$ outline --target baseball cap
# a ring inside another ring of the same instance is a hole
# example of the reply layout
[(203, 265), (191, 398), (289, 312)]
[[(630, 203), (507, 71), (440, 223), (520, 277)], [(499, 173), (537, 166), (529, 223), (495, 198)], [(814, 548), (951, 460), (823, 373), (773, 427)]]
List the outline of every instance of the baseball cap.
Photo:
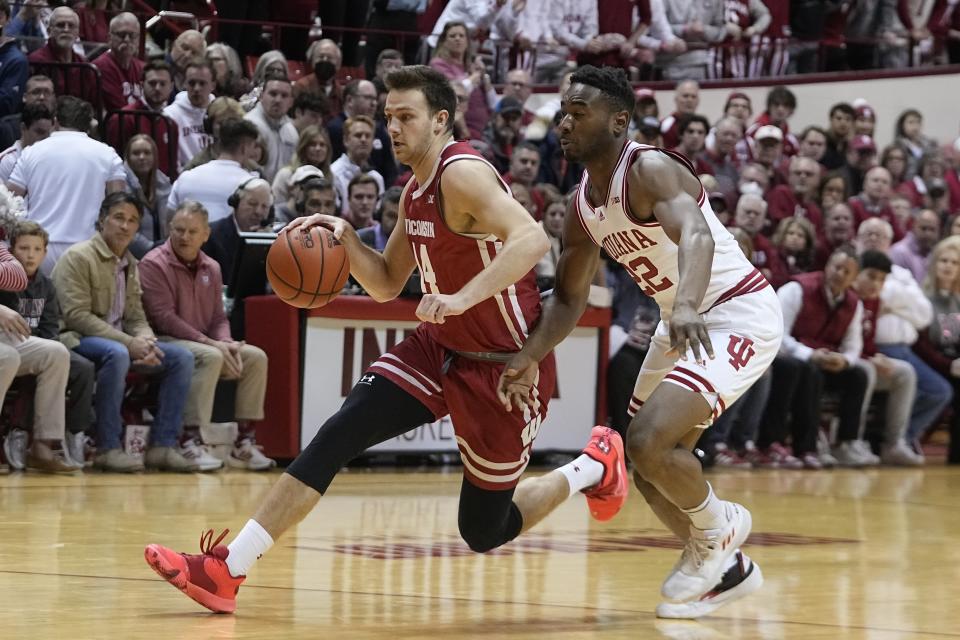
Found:
[(644, 101), (655, 101), (655, 95), (654, 91), (648, 88), (639, 88), (635, 90), (635, 98), (637, 102)]
[(651, 130), (656, 130), (659, 134), (660, 128), (660, 124), (659, 120), (655, 117), (651, 116), (646, 116), (640, 120), (638, 128), (642, 130), (650, 129)]
[(523, 110), (523, 104), (518, 99), (511, 96), (504, 96), (498, 103), (496, 107), (496, 112), (500, 114), (514, 113), (518, 113), (522, 114)]
[(733, 91), (728, 95), (727, 102), (728, 103), (734, 99), (742, 99), (748, 102), (747, 103), (752, 105), (752, 102), (750, 98), (746, 93), (738, 91)]
[(754, 136), (755, 140), (774, 139), (779, 142), (782, 142), (783, 138), (783, 133), (781, 129), (773, 125), (764, 125), (758, 129)]
[(317, 177), (324, 178), (323, 172), (318, 168), (312, 165), (300, 165), (293, 173), (288, 184), (293, 185), (297, 184), (311, 177)]
[(871, 137), (866, 135), (858, 135), (853, 138), (850, 143), (851, 148), (856, 151), (862, 151), (867, 150), (876, 152), (876, 147)]
[(868, 104), (863, 104), (855, 108), (856, 118), (864, 118), (876, 121), (876, 115), (874, 110)]

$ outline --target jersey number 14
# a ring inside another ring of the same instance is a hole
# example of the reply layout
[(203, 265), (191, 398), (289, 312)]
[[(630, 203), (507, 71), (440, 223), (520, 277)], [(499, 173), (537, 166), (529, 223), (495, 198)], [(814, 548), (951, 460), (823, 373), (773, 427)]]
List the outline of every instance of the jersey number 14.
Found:
[(437, 289), (437, 278), (427, 251), (426, 244), (418, 244), (418, 251), (414, 251), (414, 256), (421, 275), (421, 286), (424, 294), (434, 294), (439, 293)]

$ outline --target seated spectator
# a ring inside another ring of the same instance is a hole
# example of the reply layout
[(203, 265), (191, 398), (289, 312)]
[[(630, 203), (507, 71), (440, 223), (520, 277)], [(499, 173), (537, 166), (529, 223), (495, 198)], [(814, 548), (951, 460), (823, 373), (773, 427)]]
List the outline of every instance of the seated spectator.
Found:
[[(192, 63), (203, 59), (206, 43), (204, 37), (200, 32), (193, 29), (189, 29), (182, 32), (174, 41), (167, 56), (166, 61), (173, 71), (174, 83), (177, 92), (188, 90), (186, 74), (187, 67)], [(211, 80), (210, 88), (211, 92), (213, 87)]]
[(21, 136), (13, 145), (0, 153), (0, 181), (6, 182), (9, 178), (22, 153), (23, 149), (35, 143), (48, 138), (53, 128), (53, 114), (44, 103), (25, 105), (21, 115)]
[(163, 113), (177, 124), (179, 136), (178, 145), (178, 169), (182, 170), (191, 160), (196, 155), (211, 143), (211, 137), (204, 125), (207, 108), (214, 98), (211, 92), (213, 88), (212, 70), (207, 62), (201, 59), (197, 59), (186, 64), (184, 85), (186, 89), (177, 94), (172, 104), (163, 109)]
[[(857, 366), (862, 350), (862, 306), (851, 287), (858, 273), (857, 259), (849, 248), (840, 248), (828, 260), (825, 271), (799, 275), (777, 291), (783, 310), (785, 333), (780, 353), (774, 361), (771, 393), (761, 426), (758, 444), (768, 457), (779, 462), (782, 468), (822, 468), (816, 446), (823, 392), (827, 388), (839, 396), (837, 443), (833, 454), (842, 466), (859, 466), (876, 463), (865, 455), (864, 446), (857, 444), (861, 426), (861, 411), (867, 389), (867, 374)], [(789, 427), (792, 438), (792, 457), (785, 445)]]
[[(912, 349), (919, 337), (919, 333), (927, 328), (933, 320), (933, 306), (910, 272), (894, 264), (880, 292), (880, 309), (876, 323), (876, 342), (878, 351), (892, 358), (907, 361), (914, 369), (917, 379), (917, 391), (905, 439), (920, 453), (916, 443), (919, 437), (933, 425), (945, 408), (951, 401), (953, 393), (951, 384), (920, 358)], [(857, 233), (857, 246), (859, 251), (876, 250), (889, 256), (893, 233), (889, 223), (880, 219), (869, 219), (860, 226)]]
[(376, 56), (374, 71), (370, 75), (368, 66), (368, 77), (375, 82), (384, 83), (387, 74), (404, 66), (404, 55), (400, 51), (390, 48), (384, 48)]
[(275, 75), (269, 76), (265, 79), (259, 104), (244, 117), (249, 121), (255, 124), (265, 142), (268, 158), (263, 167), (262, 176), (271, 182), (279, 169), (291, 160), (297, 145), (299, 135), (287, 113), (291, 108), (293, 101), (292, 84), (284, 73), (284, 76)]
[[(157, 146), (159, 168), (165, 175), (171, 175), (176, 168), (175, 163), (171, 165), (169, 147), (171, 139), (178, 137), (178, 133), (167, 119), (137, 115), (109, 117), (107, 121), (107, 138), (110, 144), (119, 148), (123, 140), (129, 141), (130, 136), (140, 133), (149, 134)], [(168, 104), (173, 88), (173, 76), (169, 64), (159, 60), (154, 60), (147, 63), (143, 68), (141, 76), (142, 82), (142, 95), (133, 103), (123, 107), (123, 111), (141, 110), (161, 114)]]
[[(49, 77), (37, 74), (30, 77), (26, 82), (23, 95), (23, 107), (32, 104), (44, 104), (53, 113), (56, 107), (56, 99), (53, 82)], [(19, 112), (23, 109), (19, 109), (14, 113), (0, 118), (0, 149), (5, 149), (14, 144), (21, 134), (21, 116)]]
[(259, 103), (265, 81), (268, 76), (289, 76), (289, 64), (283, 52), (276, 50), (265, 51), (259, 58), (255, 66), (250, 89), (239, 101), (245, 112), (249, 112)]
[(563, 199), (557, 199), (548, 205), (540, 223), (551, 244), (550, 249), (540, 260), (535, 267), (538, 288), (542, 291), (553, 288), (556, 275), (556, 269), (562, 247), (562, 241), (564, 218), (567, 206)]
[(914, 109), (907, 109), (898, 116), (895, 128), (895, 143), (898, 143), (907, 150), (907, 168), (906, 175), (908, 179), (918, 173), (920, 160), (928, 153), (937, 151), (938, 145), (936, 141), (922, 133), (923, 117), (921, 113)]
[(482, 138), (488, 146), (492, 156), (491, 161), (500, 174), (508, 172), (513, 147), (521, 142), (520, 129), (522, 117), (522, 106), (518, 100), (514, 98), (507, 97), (502, 99), (497, 105), (495, 114), (483, 131)]
[(886, 169), (876, 166), (867, 171), (863, 183), (863, 191), (848, 200), (848, 204), (853, 212), (858, 228), (867, 218), (879, 218), (889, 222), (894, 232), (894, 240), (897, 241), (904, 237), (904, 231), (897, 221), (888, 203), (890, 195), (890, 176)]
[(679, 144), (673, 150), (687, 158), (692, 163), (696, 163), (704, 149), (706, 136), (709, 129), (709, 122), (704, 116), (697, 114), (683, 116), (678, 127), (680, 134)]
[(663, 2), (667, 18), (672, 32), (684, 40), (687, 46), (686, 52), (677, 54), (660, 54), (657, 59), (657, 66), (662, 68), (665, 79), (674, 80), (686, 78), (705, 79), (712, 44), (718, 44), (734, 33), (734, 27), (726, 22), (726, 10), (724, 3), (695, 3)]
[(854, 215), (849, 206), (843, 202), (838, 202), (825, 209), (822, 231), (818, 239), (813, 266), (813, 270), (823, 270), (830, 255), (840, 247), (853, 242), (856, 234), (856, 227)]
[(820, 181), (815, 200), (823, 213), (828, 209), (839, 203), (846, 203), (849, 198), (852, 194), (848, 182), (842, 173), (838, 172), (832, 172), (823, 176)]
[(359, 115), (363, 115), (374, 119), (375, 127), (372, 152), (368, 161), (370, 167), (378, 171), (383, 177), (386, 184), (392, 184), (398, 172), (392, 151), (392, 143), (383, 121), (375, 120), (377, 101), (377, 90), (373, 83), (367, 80), (352, 80), (343, 88), (343, 112), (331, 119), (326, 126), (332, 146), (330, 156), (337, 159), (345, 152), (343, 126), (346, 120)]
[[(497, 97), (486, 68), (481, 58), (471, 58), (469, 39), (465, 25), (461, 22), (448, 22), (444, 27), (429, 65), (442, 73), (452, 82), (462, 83), (467, 90), (469, 97), (467, 112), (465, 118), (472, 138), (480, 138), (484, 128), (491, 116), (491, 109), (497, 102)], [(513, 98), (519, 105), (521, 116), (523, 111), (522, 103)]]
[(753, 162), (762, 166), (766, 169), (770, 178), (771, 187), (788, 184), (787, 171), (788, 161), (782, 152), (784, 140), (782, 130), (772, 125), (765, 125), (756, 131), (753, 138), (752, 153)]
[[(953, 411), (950, 422), (950, 440), (946, 464), (960, 464), (960, 237), (951, 236), (938, 243), (934, 250), (923, 285), (924, 292), (933, 305), (933, 320), (929, 327), (921, 332), (914, 349), (922, 358), (924, 362), (936, 370), (941, 377), (949, 382), (953, 389)], [(916, 437), (923, 435), (917, 432)]]
[(684, 79), (677, 83), (674, 92), (675, 111), (661, 121), (661, 131), (664, 148), (674, 148), (679, 142), (680, 133), (679, 128), (680, 120), (683, 116), (695, 114), (700, 102), (699, 92), (700, 88), (699, 83), (692, 79)]
[(8, 184), (15, 194), (28, 196), (27, 218), (38, 222), (51, 235), (48, 252), (42, 268), (48, 274), (60, 256), (69, 247), (86, 239), (97, 219), (99, 206), (104, 194), (124, 190), (126, 178), (122, 161), (112, 148), (89, 137), (87, 131), (94, 116), (90, 104), (72, 96), (61, 96), (57, 102), (55, 129), (47, 139), (38, 142), (25, 149), (11, 175)]
[(50, 18), (47, 0), (24, 0), (17, 13), (4, 28), (4, 36), (26, 39), (27, 49), (32, 51), (42, 46), (40, 41), (45, 41), (47, 36), (47, 27), (45, 23)]
[(766, 225), (767, 202), (760, 196), (753, 194), (744, 194), (738, 199), (734, 221), (736, 227), (746, 232), (752, 241), (753, 249), (751, 261), (770, 282), (784, 283), (788, 279), (785, 266), (780, 262), (779, 252), (770, 240), (760, 232)]
[(471, 140), (472, 137), (468, 126), (466, 122), (466, 115), (469, 99), (469, 93), (462, 83), (454, 82), (450, 82), (453, 88), (457, 98), (457, 105), (454, 117), (454, 140)]
[(749, 139), (754, 138), (760, 129), (765, 126), (775, 126), (782, 132), (781, 142), (783, 155), (789, 158), (797, 154), (799, 147), (799, 143), (795, 136), (789, 132), (788, 119), (792, 116), (797, 104), (795, 95), (786, 87), (778, 86), (769, 91), (767, 97), (767, 108), (746, 131), (745, 137)]
[[(16, 112), (20, 107), (22, 99), (22, 92), (29, 76), (29, 67), (26, 56), (20, 51), (19, 42), (9, 34), (0, 38), (0, 118)], [(10, 20), (10, 6), (8, 2), (0, 2), (0, 33)]]
[(306, 128), (312, 126), (323, 127), (324, 115), (328, 110), (324, 99), (317, 95), (308, 93), (302, 93), (294, 98), (293, 105), (291, 111), (292, 122), (301, 136)]
[[(214, 93), (218, 96), (225, 96), (238, 99), (246, 94), (250, 87), (250, 83), (244, 76), (239, 56), (231, 46), (221, 41), (207, 46), (205, 52), (205, 58), (213, 70), (214, 82)], [(286, 73), (286, 67), (282, 70)]]
[(117, 110), (129, 105), (138, 103), (143, 94), (142, 75), (145, 63), (136, 57), (140, 42), (140, 25), (136, 16), (128, 11), (113, 16), (109, 24), (109, 37), (110, 49), (95, 59), (93, 63), (100, 71), (102, 87), (103, 105), (106, 110)]
[(287, 165), (279, 169), (273, 181), (273, 189), (275, 200), (279, 202), (286, 202), (292, 198), (291, 189), (295, 181), (293, 177), (299, 167), (306, 166), (311, 166), (317, 169), (322, 177), (332, 180), (331, 163), (332, 153), (330, 140), (325, 127), (312, 125), (301, 131), (298, 143), (293, 156)]
[[(195, 442), (177, 444), (181, 433), (183, 409), (193, 370), (193, 356), (182, 347), (158, 342), (144, 315), (136, 260), (127, 248), (140, 224), (140, 207), (135, 198), (127, 193), (116, 193), (104, 198), (94, 237), (70, 248), (57, 264), (53, 276), (63, 312), (61, 341), (97, 365), (97, 380), (95, 396), (97, 448), (94, 466), (108, 471), (129, 472), (142, 470), (144, 465), (170, 471), (206, 471), (218, 469), (222, 463), (208, 455)], [(121, 410), (127, 373), (132, 366), (158, 376), (160, 385), (157, 408), (150, 434), (150, 442), (143, 463), (121, 449), (122, 421)]]
[[(27, 58), (34, 67), (52, 63), (87, 63), (87, 58), (73, 48), (78, 41), (79, 29), (79, 17), (73, 9), (65, 6), (54, 8), (48, 24), (49, 34), (46, 46), (36, 49)], [(93, 104), (97, 103), (100, 98), (91, 74), (83, 72), (78, 68), (72, 68), (53, 76), (57, 95), (71, 95), (82, 98)]]
[(378, 185), (377, 194), (384, 192), (384, 181), (382, 176), (375, 170), (369, 167), (368, 161), (372, 152), (375, 128), (373, 120), (369, 117), (360, 115), (347, 120), (344, 124), (344, 134), (343, 143), (346, 151), (331, 164), (330, 169), (338, 194), (342, 214), (346, 214), (349, 204), (349, 197), (348, 186), (353, 179), (362, 174), (370, 175)]
[(529, 142), (522, 142), (513, 148), (513, 152), (510, 159), (510, 170), (503, 176), (504, 182), (509, 185), (520, 184), (527, 188), (535, 206), (535, 220), (541, 220), (545, 204), (543, 196), (534, 189), (534, 183), (539, 173), (540, 165), (540, 155), (537, 146)]
[(514, 68), (507, 72), (506, 77), (506, 82), (504, 83), (502, 97), (510, 96), (516, 99), (522, 104), (524, 109), (521, 123), (523, 127), (527, 126), (536, 118), (536, 113), (529, 108), (527, 104), (529, 99), (532, 94), (532, 79), (528, 71), (518, 68)]
[[(379, 252), (383, 252), (387, 242), (397, 223), (399, 212), (399, 205), (403, 191), (402, 187), (393, 186), (387, 189), (382, 198), (380, 208), (376, 215), (377, 221), (373, 226), (363, 228), (358, 231), (358, 237), (365, 244)], [(316, 211), (308, 205), (307, 210), (312, 212)]]
[(108, 27), (107, 5), (116, 5), (117, 3), (106, 0), (84, 0), (86, 1), (73, 3), (80, 19), (79, 40), (85, 42), (105, 43), (108, 39), (109, 25)]
[(372, 175), (360, 173), (349, 181), (347, 192), (348, 211), (342, 216), (357, 230), (373, 227), (376, 223), (373, 217), (381, 192), (381, 185)]
[(663, 148), (663, 143), (660, 128), (660, 122), (654, 117), (650, 116), (646, 116), (638, 123), (636, 132), (632, 138), (639, 143)]
[(931, 253), (941, 236), (940, 216), (932, 210), (926, 209), (919, 212), (914, 221), (912, 229), (906, 234), (904, 238), (890, 247), (889, 256), (893, 263), (909, 271), (918, 283), (922, 283), (928, 272), (928, 265)]
[(799, 138), (799, 145), (798, 156), (810, 158), (821, 164), (826, 156), (828, 136), (826, 131), (820, 127), (813, 125), (804, 129)]
[[(317, 213), (333, 216), (337, 216), (336, 196), (335, 189), (330, 181), (316, 176), (310, 176), (296, 184), (295, 192), (295, 202), (292, 210), (277, 207), (276, 216), (276, 224), (287, 224), (297, 217)], [(307, 164), (303, 169), (312, 169)]]
[(205, 209), (196, 201), (184, 201), (177, 210), (170, 221), (170, 240), (150, 252), (140, 265), (145, 310), (150, 323), (161, 334), (161, 340), (181, 347), (193, 354), (195, 364), (184, 413), (184, 435), (198, 441), (201, 428), (210, 425), (218, 379), (238, 380), (234, 412), (238, 427), (237, 438), (227, 462), (228, 466), (251, 470), (265, 470), (277, 465), (256, 447), (254, 422), (262, 420), (267, 371), (267, 356), (260, 348), (233, 340), (223, 307), (222, 278), (218, 263), (203, 253), (200, 249), (211, 233)]
[[(51, 473), (63, 472), (70, 473), (82, 469), (82, 463), (76, 464), (70, 459), (64, 448), (65, 423), (65, 396), (70, 362), (69, 353), (59, 341), (32, 336), (30, 323), (19, 312), (19, 299), (29, 284), (27, 275), (21, 263), (0, 242), (0, 326), (3, 330), (0, 334), (0, 399), (5, 395), (14, 377), (28, 375), (36, 376), (33, 416), (33, 444), (27, 452), (11, 451), (9, 461), (15, 468), (20, 467)], [(25, 446), (25, 438), (15, 438), (21, 443)]]
[(322, 39), (313, 42), (306, 51), (305, 59), (310, 66), (311, 73), (297, 80), (293, 88), (295, 97), (302, 92), (312, 93), (320, 96), (326, 100), (329, 111), (325, 114), (324, 121), (342, 111), (342, 89), (336, 77), (342, 63), (342, 53), (336, 43), (329, 39)]
[(158, 153), (156, 143), (146, 134), (137, 134), (129, 140), (125, 150), (124, 163), (128, 191), (136, 196), (143, 206), (143, 216), (140, 229), (130, 247), (131, 253), (139, 260), (151, 249), (166, 238), (167, 215), (166, 206), (171, 190), (170, 179), (158, 168)]
[(926, 154), (919, 162), (917, 174), (913, 178), (902, 183), (896, 191), (908, 197), (913, 208), (933, 208), (934, 200), (946, 198), (947, 203), (946, 210), (950, 213), (960, 210), (960, 203), (952, 203), (945, 179), (948, 166), (943, 156), (936, 152)]
[[(302, 188), (305, 183), (315, 180), (324, 180), (324, 184), (329, 184), (324, 178), (323, 172), (318, 168), (309, 164), (305, 164), (298, 167), (288, 181), (290, 187), (285, 191), (290, 195), (274, 207), (276, 222), (285, 224), (298, 216), (299, 208), (306, 208), (306, 201), (303, 197), (303, 192)], [(336, 215), (335, 199), (330, 215)], [(273, 189), (274, 193), (274, 202), (278, 201), (275, 184)]]
[(639, 127), (640, 122), (647, 117), (659, 118), (659, 107), (653, 90), (645, 87), (641, 87), (635, 90), (635, 109), (632, 117), (632, 121), (635, 127)]
[(845, 164), (847, 159), (849, 142), (854, 136), (855, 109), (845, 101), (832, 106), (829, 113), (828, 144), (826, 153), (820, 163), (831, 170), (839, 169)]
[(890, 172), (893, 190), (899, 190), (907, 179), (906, 173), (907, 169), (907, 152), (900, 144), (891, 144), (884, 148), (881, 154), (879, 164)]
[(874, 390), (888, 392), (880, 457), (882, 463), (890, 465), (916, 466), (924, 463), (923, 456), (913, 451), (904, 440), (915, 398), (917, 385), (916, 373), (908, 362), (889, 357), (877, 351), (875, 340), (876, 325), (880, 312), (880, 294), (885, 280), (891, 269), (890, 259), (880, 251), (866, 250), (860, 254), (860, 272), (853, 286), (863, 306), (863, 355), (857, 365), (865, 370), (868, 376), (867, 403), (863, 406), (865, 416)]
[[(220, 154), (220, 144), (219, 140), (221, 124), (230, 119), (236, 119), (243, 120), (246, 115), (239, 103), (235, 99), (228, 97), (217, 97), (212, 100), (206, 110), (206, 117), (204, 121), (204, 132), (208, 134), (211, 139), (210, 143), (192, 158), (188, 164), (183, 167), (182, 171), (188, 171), (218, 158)], [(261, 150), (251, 150), (251, 156), (243, 159), (240, 163), (249, 171), (258, 171), (259, 165), (256, 156), (260, 154)], [(258, 141), (260, 137), (258, 129)]]
[(795, 157), (790, 161), (788, 184), (774, 187), (768, 195), (768, 225), (764, 232), (771, 233), (782, 220), (789, 217), (805, 218), (816, 228), (820, 228), (822, 223), (822, 214), (814, 199), (815, 191), (820, 179), (820, 166), (813, 158)]
[(511, 190), (511, 194), (514, 200), (516, 201), (530, 214), (531, 218), (535, 218), (537, 210), (532, 194), (532, 190), (521, 184), (517, 183)]
[[(790, 280), (796, 275), (814, 270), (814, 255), (816, 248), (816, 231), (812, 224), (807, 219), (798, 217), (789, 217), (781, 220), (772, 236), (772, 243), (778, 254), (779, 260), (783, 267), (783, 272)], [(777, 289), (788, 280), (781, 281), (775, 278), (770, 283)]]
[(910, 228), (914, 220), (914, 211), (908, 198), (901, 194), (895, 193), (889, 198), (888, 203), (895, 219), (901, 228)]
[(865, 135), (875, 137), (876, 121), (876, 113), (863, 99), (858, 99), (853, 102), (855, 112), (854, 131), (855, 135)]
[(742, 195), (751, 194), (763, 197), (769, 190), (769, 174), (766, 168), (756, 163), (751, 163), (742, 167), (737, 187), (738, 193)]
[(252, 147), (256, 144), (258, 132), (253, 123), (245, 120), (230, 119), (222, 122), (219, 128), (219, 158), (182, 173), (173, 184), (167, 204), (167, 209), (172, 212), (178, 209), (180, 204), (188, 200), (200, 202), (209, 213), (210, 219), (215, 222), (230, 215), (230, 207), (228, 200), (241, 184), (256, 176), (243, 167), (242, 161), (252, 155)]
[(737, 145), (742, 138), (742, 129), (738, 121), (730, 117), (724, 117), (714, 126), (713, 145), (708, 144), (703, 153), (697, 158), (696, 167), (699, 173), (707, 173), (715, 177), (717, 181), (717, 190), (723, 194), (727, 201), (728, 205), (736, 200), (737, 192), (737, 185), (740, 174), (740, 163), (736, 150)]

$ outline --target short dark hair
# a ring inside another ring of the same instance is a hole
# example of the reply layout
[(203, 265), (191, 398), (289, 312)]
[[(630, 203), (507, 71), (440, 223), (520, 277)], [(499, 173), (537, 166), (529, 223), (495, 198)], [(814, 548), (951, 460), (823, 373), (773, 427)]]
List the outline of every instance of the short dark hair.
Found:
[(72, 96), (61, 96), (57, 99), (56, 108), (56, 119), (60, 127), (86, 132), (90, 129), (94, 116), (93, 108), (89, 103), (79, 98)]
[(211, 74), (211, 76), (214, 75), (213, 69), (210, 63), (206, 59), (201, 57), (191, 59), (185, 66), (184, 69), (184, 75), (190, 68), (207, 69)]
[(829, 117), (833, 117), (836, 112), (840, 112), (848, 115), (855, 120), (856, 112), (852, 105), (846, 102), (841, 102), (833, 105), (830, 109), (829, 113)]
[(540, 150), (538, 146), (532, 142), (527, 140), (524, 140), (514, 146), (512, 152), (514, 153), (519, 150), (523, 149), (535, 152), (539, 155), (540, 154)]
[(905, 137), (903, 131), (903, 126), (906, 119), (911, 116), (916, 117), (922, 121), (923, 117), (921, 113), (916, 109), (911, 108), (903, 111), (897, 118), (895, 126), (895, 137)]
[(387, 60), (404, 60), (403, 55), (401, 52), (395, 49), (388, 48), (381, 51), (378, 55), (376, 61), (376, 65), (379, 65), (382, 61)]
[(296, 110), (307, 111), (311, 111), (323, 114), (328, 110), (328, 102), (325, 97), (318, 94), (306, 91), (302, 91), (295, 97), (290, 111), (295, 114)]
[(349, 97), (353, 97), (359, 94), (359, 87), (361, 83), (365, 81), (364, 79), (354, 79), (349, 82), (343, 87), (343, 97), (344, 101)]
[(11, 12), (8, 0), (0, 0), (0, 13), (4, 14), (8, 19), (11, 17)]
[(779, 86), (769, 90), (767, 97), (767, 111), (775, 105), (784, 105), (791, 109), (796, 109), (797, 101), (795, 95), (786, 87)]
[(391, 186), (384, 191), (381, 202), (381, 209), (383, 203), (389, 202), (394, 203), (399, 203), (402, 197), (403, 187), (397, 186)]
[(137, 211), (139, 217), (142, 221), (143, 215), (143, 203), (138, 197), (131, 193), (126, 191), (118, 191), (108, 194), (102, 201), (95, 226), (96, 231), (101, 231), (104, 220), (112, 209), (121, 204), (130, 204), (134, 206)]
[(169, 74), (172, 80), (173, 76), (173, 72), (169, 64), (165, 61), (161, 59), (154, 59), (147, 62), (142, 71), (140, 80), (145, 81), (148, 72), (165, 72)]
[(390, 90), (418, 90), (424, 95), (431, 116), (441, 111), (446, 111), (448, 115), (445, 132), (450, 133), (453, 129), (457, 103), (457, 98), (448, 78), (437, 70), (423, 65), (411, 65), (402, 67), (389, 73), (385, 79), (386, 87)]
[(324, 178), (319, 176), (311, 176), (299, 184), (300, 189), (304, 199), (306, 199), (308, 191), (322, 191), (333, 190), (334, 188), (333, 184)]
[(259, 131), (253, 123), (245, 119), (227, 118), (220, 123), (219, 140), (221, 150), (229, 153), (233, 153), (237, 152), (243, 143), (249, 141), (256, 141), (259, 136)]
[(830, 254), (828, 261), (838, 254), (841, 254), (847, 258), (859, 262), (855, 247), (849, 243), (844, 243), (835, 248)]
[(349, 199), (355, 186), (367, 184), (371, 184), (375, 187), (378, 197), (380, 194), (380, 188), (379, 184), (370, 174), (364, 173), (360, 173), (349, 181), (347, 194)]
[(622, 68), (608, 67), (597, 68), (587, 64), (574, 72), (570, 79), (571, 84), (580, 83), (597, 88), (603, 95), (608, 104), (618, 111), (627, 111), (632, 114), (635, 108), (635, 95), (630, 85), (626, 74)]
[(679, 119), (678, 126), (678, 131), (681, 136), (685, 133), (690, 124), (695, 123), (703, 124), (705, 133), (710, 131), (710, 125), (708, 120), (705, 116), (698, 114), (686, 114)]
[(283, 70), (270, 69), (264, 74), (263, 81), (264, 88), (268, 82), (273, 81), (283, 82), (292, 86), (292, 82), (286, 72)]
[(38, 103), (24, 105), (21, 115), (21, 123), (24, 127), (28, 128), (36, 122), (40, 120), (53, 120), (54, 116), (46, 104)]
[(892, 261), (885, 253), (875, 250), (866, 250), (860, 256), (859, 261), (860, 269), (875, 269), (888, 274), (892, 271)]

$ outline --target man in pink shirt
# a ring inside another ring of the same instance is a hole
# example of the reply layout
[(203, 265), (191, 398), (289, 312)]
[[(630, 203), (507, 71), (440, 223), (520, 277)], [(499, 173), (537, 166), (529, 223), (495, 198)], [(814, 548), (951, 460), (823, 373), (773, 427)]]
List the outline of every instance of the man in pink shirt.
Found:
[(229, 466), (251, 470), (265, 470), (275, 466), (275, 461), (265, 457), (255, 444), (254, 422), (262, 420), (267, 371), (267, 355), (257, 347), (233, 340), (222, 302), (222, 278), (219, 264), (200, 250), (210, 234), (207, 210), (198, 202), (187, 200), (179, 206), (170, 222), (170, 236), (166, 243), (150, 251), (139, 264), (145, 311), (152, 325), (163, 338), (189, 350), (194, 356), (195, 367), (184, 412), (184, 433), (211, 422), (215, 391), (219, 379), (238, 380), (234, 414), (239, 426), (236, 443), (227, 462)]
[(140, 25), (135, 15), (128, 12), (117, 14), (110, 22), (109, 33), (110, 50), (94, 60), (93, 64), (100, 70), (103, 95), (104, 108), (108, 110), (116, 110), (138, 102), (143, 95), (142, 76), (144, 62), (136, 58), (136, 54), (140, 38)]

